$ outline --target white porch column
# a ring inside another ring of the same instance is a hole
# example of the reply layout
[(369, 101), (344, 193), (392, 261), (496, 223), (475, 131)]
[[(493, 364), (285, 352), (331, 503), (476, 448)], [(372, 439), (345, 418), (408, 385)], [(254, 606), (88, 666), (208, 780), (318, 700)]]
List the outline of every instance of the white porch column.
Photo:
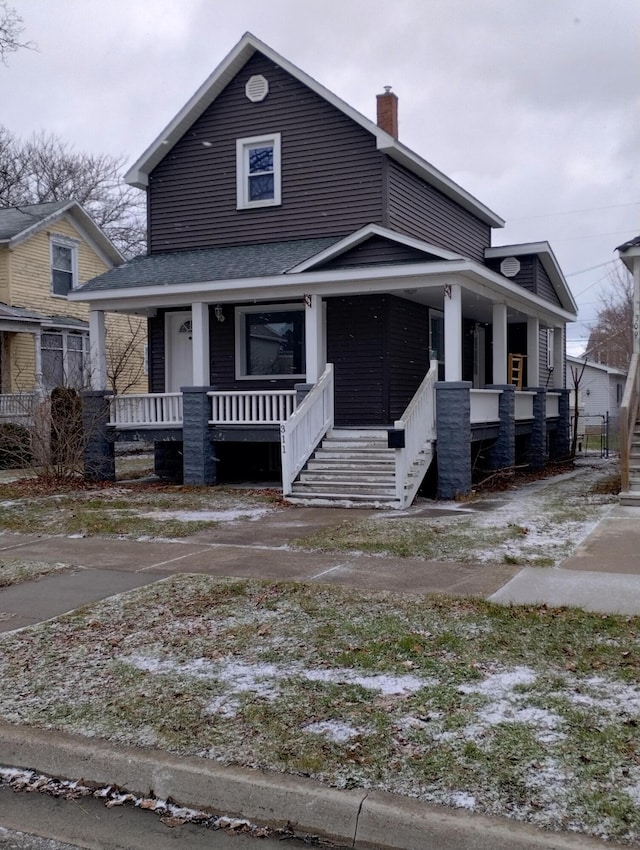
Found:
[(321, 376), (325, 367), (324, 322), (323, 300), (321, 296), (315, 295), (305, 295), (305, 348), (306, 370), (306, 383), (315, 384)]
[(633, 353), (640, 353), (640, 260), (635, 257), (633, 268), (634, 289), (633, 304)]
[(508, 331), (507, 314), (507, 308), (506, 304), (494, 303), (493, 308), (493, 359), (492, 363), (493, 367), (493, 383), (503, 385), (508, 383), (507, 369), (508, 363), (508, 350), (507, 335)]
[(540, 348), (539, 335), (539, 319), (530, 316), (527, 320), (527, 384), (530, 388), (539, 386), (540, 378), (540, 373), (539, 352)]
[(107, 389), (107, 370), (105, 314), (103, 310), (90, 310), (89, 317), (90, 349), (91, 373), (91, 388), (94, 390), (102, 390)]
[(42, 333), (41, 329), (35, 330), (34, 337), (35, 377), (35, 389), (38, 394), (43, 394), (42, 354)]
[(555, 327), (553, 330), (553, 378), (551, 383), (555, 389), (562, 389), (565, 385), (565, 327)]
[(462, 290), (459, 284), (445, 285), (444, 304), (444, 346), (445, 368), (445, 382), (462, 381)]
[(210, 385), (209, 330), (209, 304), (202, 302), (195, 302), (191, 304), (192, 316), (192, 333), (193, 385), (201, 387)]

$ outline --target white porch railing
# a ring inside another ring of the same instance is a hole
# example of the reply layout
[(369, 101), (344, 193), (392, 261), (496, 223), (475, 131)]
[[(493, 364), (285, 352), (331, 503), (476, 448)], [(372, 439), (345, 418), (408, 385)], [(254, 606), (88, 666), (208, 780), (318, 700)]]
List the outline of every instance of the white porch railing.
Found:
[(332, 426), (334, 419), (334, 397), (333, 368), (332, 364), (327, 364), (322, 376), (288, 420), (281, 424), (281, 448), (283, 491), (284, 497), (291, 494), (294, 480), (323, 437)]
[(515, 417), (516, 421), (520, 421), (529, 419), (533, 419), (534, 415), (533, 410), (533, 404), (536, 393), (525, 391), (515, 391)]
[(292, 414), (296, 406), (296, 391), (291, 389), (286, 391), (212, 391), (207, 394), (211, 398), (212, 410), (210, 424), (258, 425), (269, 424), (280, 424), (286, 421)]
[(127, 394), (115, 396), (110, 400), (110, 417), (109, 424), (121, 428), (143, 428), (160, 427), (168, 425), (178, 427), (182, 425), (182, 393), (138, 394)]
[(477, 424), (498, 422), (500, 420), (499, 409), (500, 397), (503, 390), (485, 389), (472, 389), (470, 392), (470, 420), (472, 425)]
[(546, 419), (557, 417), (559, 416), (559, 408), (560, 394), (551, 392), (547, 392), (546, 399)]
[(395, 450), (395, 467), (396, 495), (402, 504), (410, 504), (422, 481), (416, 480), (411, 492), (406, 489), (412, 467), (428, 444), (433, 443), (436, 437), (436, 425), (435, 384), (438, 378), (438, 360), (432, 360), (427, 374), (400, 419), (394, 423), (394, 428), (404, 430), (404, 448)]
[(0, 394), (0, 422), (11, 422), (21, 424), (31, 424), (39, 397), (36, 392), (19, 392), (17, 393), (8, 393)]
[(630, 468), (630, 458), (635, 427), (637, 422), (640, 399), (640, 353), (634, 351), (632, 355), (619, 414), (620, 434), (621, 476), (621, 492), (626, 494), (629, 490), (631, 473)]

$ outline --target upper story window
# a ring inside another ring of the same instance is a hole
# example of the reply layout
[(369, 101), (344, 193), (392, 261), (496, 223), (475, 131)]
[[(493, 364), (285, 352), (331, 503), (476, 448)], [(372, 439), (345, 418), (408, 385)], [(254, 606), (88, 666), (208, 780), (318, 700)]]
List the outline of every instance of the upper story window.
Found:
[(241, 209), (281, 204), (281, 174), (280, 133), (267, 136), (239, 139), (236, 144), (237, 164), (237, 208)]
[(65, 239), (61, 237), (51, 237), (51, 271), (52, 295), (64, 296), (76, 286), (77, 282), (77, 245), (74, 241)]

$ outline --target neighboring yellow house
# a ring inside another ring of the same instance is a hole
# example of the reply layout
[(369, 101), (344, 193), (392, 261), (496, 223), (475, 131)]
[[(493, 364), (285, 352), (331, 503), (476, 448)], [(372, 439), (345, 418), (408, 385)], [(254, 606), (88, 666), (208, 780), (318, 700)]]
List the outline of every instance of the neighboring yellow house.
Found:
[[(0, 209), (0, 418), (2, 414), (2, 398), (10, 406), (10, 395), (25, 393), (47, 393), (57, 386), (86, 387), (90, 385), (88, 305), (67, 300), (67, 293), (94, 277), (123, 264), (124, 258), (78, 203), (74, 201), (60, 201)], [(139, 318), (112, 314), (107, 317), (107, 365), (110, 387), (118, 392), (145, 392), (147, 388), (144, 361), (146, 338), (146, 323)]]

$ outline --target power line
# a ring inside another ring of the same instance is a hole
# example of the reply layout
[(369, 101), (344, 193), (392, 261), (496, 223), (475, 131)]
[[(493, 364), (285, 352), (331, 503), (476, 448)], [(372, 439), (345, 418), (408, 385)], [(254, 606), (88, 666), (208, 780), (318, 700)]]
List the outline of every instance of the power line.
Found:
[(638, 202), (631, 202), (622, 204), (610, 205), (592, 208), (581, 208), (573, 210), (551, 212), (543, 214), (536, 214), (528, 216), (512, 218), (509, 218), (509, 222), (516, 221), (522, 221), (545, 218), (562, 215), (571, 215), (584, 212), (590, 212), (629, 207), (640, 206), (640, 201)]

